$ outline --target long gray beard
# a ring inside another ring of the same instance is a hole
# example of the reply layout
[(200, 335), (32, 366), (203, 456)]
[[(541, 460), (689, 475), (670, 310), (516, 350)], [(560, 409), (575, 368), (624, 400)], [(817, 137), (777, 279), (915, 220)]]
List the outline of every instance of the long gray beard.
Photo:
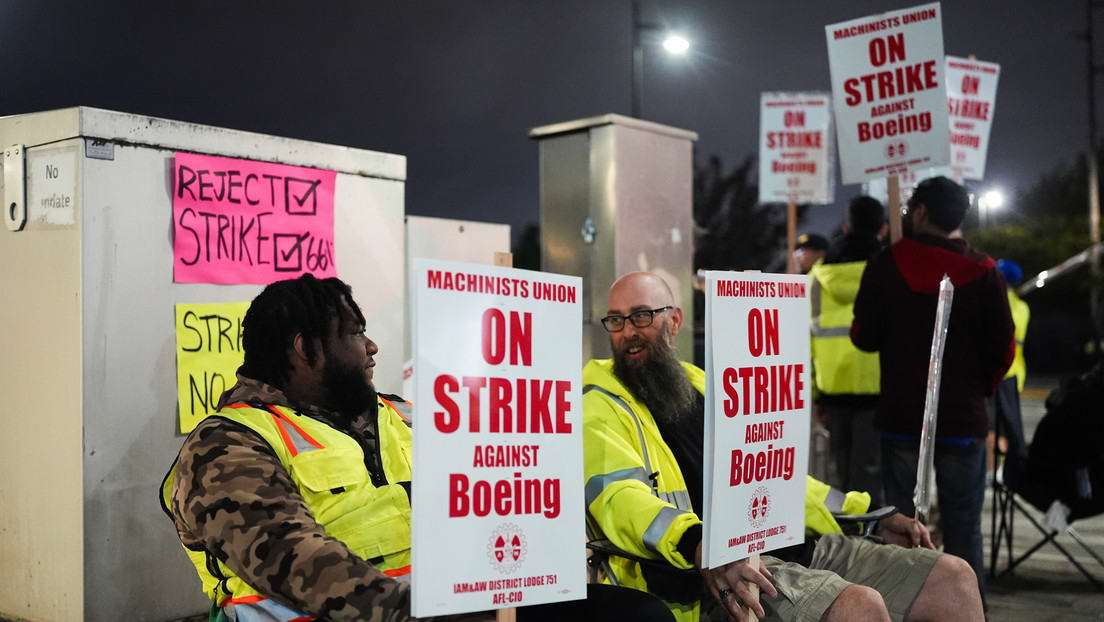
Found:
[(653, 343), (647, 344), (653, 355), (639, 363), (631, 363), (625, 360), (620, 352), (614, 352), (614, 372), (635, 397), (649, 409), (656, 421), (662, 424), (676, 424), (687, 418), (698, 396), (698, 392), (690, 382), (673, 346), (667, 343)]

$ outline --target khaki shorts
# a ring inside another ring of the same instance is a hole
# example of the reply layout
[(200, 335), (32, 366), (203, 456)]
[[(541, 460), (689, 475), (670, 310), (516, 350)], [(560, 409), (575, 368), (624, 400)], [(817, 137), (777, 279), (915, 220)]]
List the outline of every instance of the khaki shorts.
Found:
[(940, 555), (937, 551), (925, 549), (907, 549), (860, 538), (829, 534), (818, 539), (809, 568), (793, 563), (786, 563), (764, 554), (763, 561), (772, 574), (780, 597), (772, 600), (764, 594), (761, 601), (766, 612), (765, 621), (817, 622), (844, 589), (854, 583), (871, 587), (882, 594), (892, 620), (899, 621), (918, 594)]

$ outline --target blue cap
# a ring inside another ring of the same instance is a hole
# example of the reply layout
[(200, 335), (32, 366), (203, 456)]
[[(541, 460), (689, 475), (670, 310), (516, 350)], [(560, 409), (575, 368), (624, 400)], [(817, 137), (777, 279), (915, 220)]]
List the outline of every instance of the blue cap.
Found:
[(1023, 277), (1023, 272), (1021, 267), (1014, 261), (1005, 259), (1001, 259), (996, 262), (997, 267), (1002, 273), (1008, 285), (1013, 286), (1019, 283)]

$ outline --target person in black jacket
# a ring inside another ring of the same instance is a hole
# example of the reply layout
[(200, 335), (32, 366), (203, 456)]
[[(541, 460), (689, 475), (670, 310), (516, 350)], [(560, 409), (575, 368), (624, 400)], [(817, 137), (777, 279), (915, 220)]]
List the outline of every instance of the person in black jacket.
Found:
[(985, 482), (988, 418), (984, 402), (1010, 366), (1015, 351), (1014, 329), (1003, 277), (992, 259), (971, 247), (965, 240), (949, 236), (961, 223), (970, 204), (966, 189), (944, 176), (922, 180), (908, 201), (903, 223), (905, 237), (867, 263), (855, 303), (850, 338), (862, 350), (880, 352), (881, 389), (875, 422), (881, 440), (883, 481), (886, 501), (908, 515), (912, 512), (935, 317), (941, 280), (947, 274), (955, 286), (941, 369), (934, 465), (945, 551), (966, 559), (976, 572), (984, 596), (983, 544), (981, 526)]

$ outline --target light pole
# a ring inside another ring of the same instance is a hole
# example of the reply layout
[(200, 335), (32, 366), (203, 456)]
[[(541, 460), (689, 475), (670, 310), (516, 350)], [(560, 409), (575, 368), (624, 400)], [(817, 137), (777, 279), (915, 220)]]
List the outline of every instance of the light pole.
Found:
[(632, 18), (633, 22), (632, 35), (632, 92), (632, 102), (631, 109), (633, 118), (641, 118), (641, 106), (643, 83), (643, 52), (642, 37), (645, 32), (666, 32), (667, 36), (663, 42), (664, 47), (669, 53), (680, 54), (685, 53), (689, 47), (689, 41), (673, 33), (668, 32), (666, 28), (659, 24), (642, 21), (639, 1), (633, 1), (632, 6)]
[(1103, 6), (1100, 0), (1086, 0), (1086, 29), (1084, 35), (1087, 45), (1089, 136), (1086, 158), (1088, 182), (1089, 210), (1089, 232), (1092, 245), (1090, 268), (1090, 307), (1091, 321), (1098, 343), (1104, 334), (1104, 318), (1101, 313), (1102, 293), (1100, 289), (1101, 259), (1100, 204), (1097, 137), (1096, 125), (1095, 78), (1102, 70), (1100, 65), (1096, 62), (1093, 27), (1094, 21), (1094, 9)]

